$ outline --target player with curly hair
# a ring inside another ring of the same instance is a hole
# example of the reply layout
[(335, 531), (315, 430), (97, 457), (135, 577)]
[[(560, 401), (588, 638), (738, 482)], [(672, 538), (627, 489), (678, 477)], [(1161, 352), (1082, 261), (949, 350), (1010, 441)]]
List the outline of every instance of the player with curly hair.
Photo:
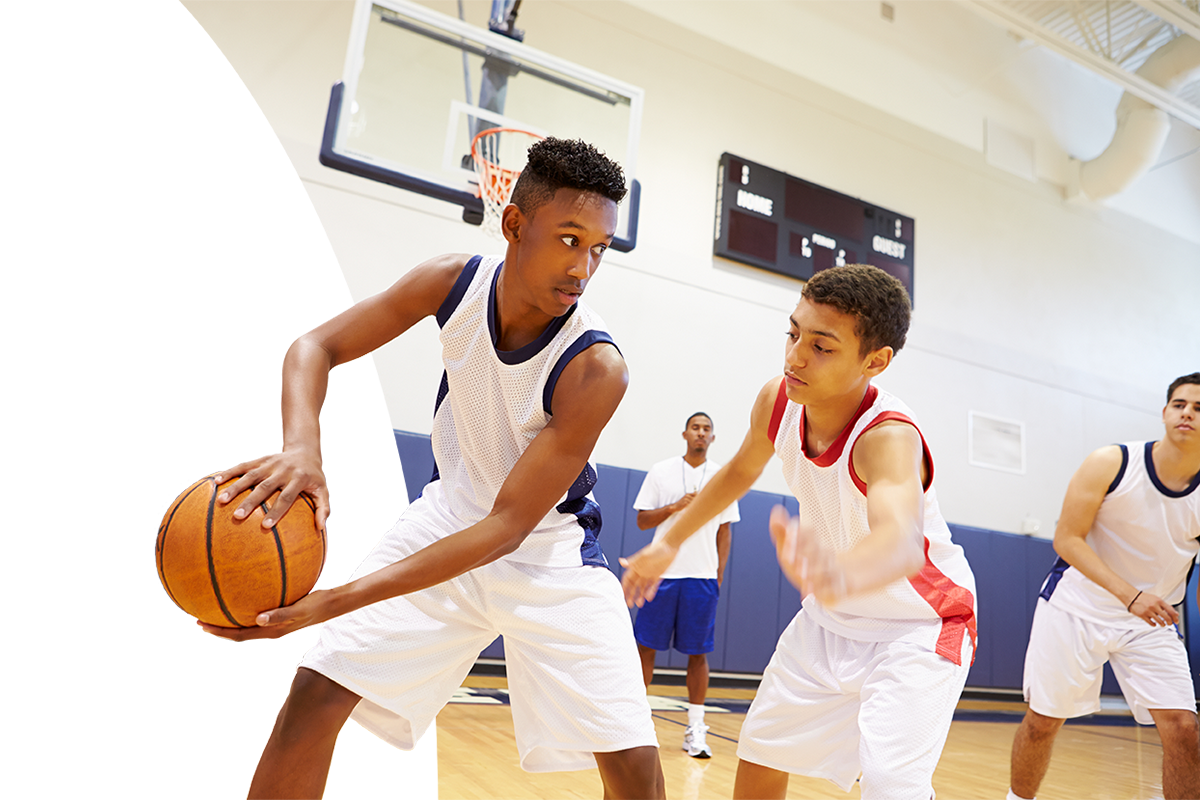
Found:
[(283, 388), (284, 452), (238, 465), (221, 477), (240, 476), (220, 501), (254, 489), (234, 513), (242, 516), (280, 490), (263, 526), (280, 518), (302, 491), (318, 499), (318, 525), (329, 515), (328, 492), (322, 472), (318, 418), (332, 367), (372, 352), (429, 316), (438, 320), (445, 368), (436, 400), (432, 433), (435, 475), (347, 584), (259, 616), (257, 628), (205, 630), (230, 639), (274, 638), (310, 625), (325, 623), (318, 643), (303, 659), (251, 783), (250, 797), (316, 797), (322, 794), (337, 734), (349, 716), (393, 745), (410, 750), (463, 680), (480, 652), (500, 633), (505, 642), (512, 710), (521, 764), (529, 772), (599, 768), (606, 798), (665, 797), (657, 744), (628, 612), (598, 544), (600, 512), (590, 492), (597, 478), (590, 453), (627, 389), (627, 367), (599, 317), (579, 301), (614, 236), (625, 180), (621, 168), (584, 142), (548, 139), (535, 144), (500, 222), (508, 246), (504, 258), (447, 254), (421, 264), (384, 290), (299, 338), (285, 357)]
[(654, 598), (660, 577), (689, 535), (750, 489), (774, 454), (782, 460), (784, 477), (800, 504), (795, 520), (780, 506), (769, 523), (782, 572), (803, 592), (803, 607), (781, 636), (740, 733), (734, 798), (785, 798), (790, 774), (828, 778), (848, 792), (859, 775), (863, 800), (928, 800), (933, 794), (931, 780), (973, 657), (976, 637), (974, 575), (939, 511), (933, 485), (933, 459), (911, 410), (895, 396), (873, 384), (905, 343), (910, 317), (910, 301), (901, 282), (874, 266), (853, 264), (820, 271), (807, 283), (786, 327), (783, 374), (765, 383), (752, 409), (750, 428), (738, 452), (683, 509), (668, 533), (623, 562), (627, 601), (640, 605)]

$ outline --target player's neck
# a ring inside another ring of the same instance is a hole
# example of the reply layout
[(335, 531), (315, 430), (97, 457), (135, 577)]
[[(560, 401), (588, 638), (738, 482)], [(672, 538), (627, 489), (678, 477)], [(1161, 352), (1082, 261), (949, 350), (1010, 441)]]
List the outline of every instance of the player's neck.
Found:
[(870, 381), (864, 381), (862, 385), (845, 394), (816, 403), (804, 404), (804, 450), (811, 457), (816, 457), (825, 452), (838, 438), (854, 418), (870, 386)]
[(494, 315), (496, 342), (495, 347), (501, 351), (514, 351), (536, 340), (553, 321), (552, 317), (524, 298), (519, 288), (512, 288), (503, 269), (496, 285), (496, 290)]
[(706, 461), (706, 452), (702, 452), (697, 455), (694, 451), (690, 451), (682, 458), (686, 463), (693, 468), (697, 468), (703, 465)]
[(1159, 479), (1165, 486), (1173, 491), (1182, 491), (1190, 485), (1200, 471), (1200, 442), (1190, 442), (1190, 447), (1181, 447), (1167, 436), (1153, 445), (1151, 454), (1154, 464), (1154, 469)]

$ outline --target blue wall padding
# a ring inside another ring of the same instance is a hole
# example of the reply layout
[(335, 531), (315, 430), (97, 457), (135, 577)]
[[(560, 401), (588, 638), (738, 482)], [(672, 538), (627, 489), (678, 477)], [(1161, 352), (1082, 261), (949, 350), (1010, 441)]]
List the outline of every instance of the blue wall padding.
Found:
[[(778, 638), (801, 607), (800, 594), (780, 572), (767, 530), (771, 509), (780, 502), (794, 515), (798, 510), (794, 497), (752, 491), (739, 503), (741, 520), (733, 525), (733, 543), (718, 606), (714, 650), (708, 657), (711, 671), (758, 674), (765, 669)], [(1041, 585), (1056, 558), (1051, 541), (952, 524), (953, 539), (962, 546), (976, 576), (979, 614), (977, 658), (967, 680), (968, 687), (1021, 689), (1028, 634)], [(647, 472), (599, 464), (594, 495), (602, 511), (603, 525), (600, 541), (611, 570), (620, 577), (619, 557), (633, 554), (651, 541), (653, 531), (639, 531), (633, 504)], [(398, 431), (394, 433), (402, 462), (410, 501), (416, 498), (432, 474), (433, 459), (428, 436)], [(1196, 606), (1197, 574), (1191, 575), (1183, 625), (1193, 663), (1200, 663), (1200, 614)], [(686, 668), (687, 656), (671, 649), (657, 654), (656, 667)], [(488, 658), (503, 658), (503, 639), (498, 639), (480, 654)], [(1120, 688), (1106, 665), (1103, 693), (1118, 694)]]

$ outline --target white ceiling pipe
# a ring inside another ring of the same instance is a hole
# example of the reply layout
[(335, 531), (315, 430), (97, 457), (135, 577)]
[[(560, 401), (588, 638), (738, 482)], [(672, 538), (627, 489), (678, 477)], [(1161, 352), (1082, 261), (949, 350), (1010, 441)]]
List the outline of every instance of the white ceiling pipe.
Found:
[[(1080, 165), (1079, 190), (1090, 199), (1098, 201), (1118, 194), (1146, 173), (1157, 161), (1170, 130), (1170, 115), (1126, 91), (1117, 107), (1117, 127), (1109, 147), (1096, 158)], [(1138, 75), (1170, 92), (1200, 78), (1200, 42), (1186, 35), (1178, 37), (1155, 51), (1137, 71)]]

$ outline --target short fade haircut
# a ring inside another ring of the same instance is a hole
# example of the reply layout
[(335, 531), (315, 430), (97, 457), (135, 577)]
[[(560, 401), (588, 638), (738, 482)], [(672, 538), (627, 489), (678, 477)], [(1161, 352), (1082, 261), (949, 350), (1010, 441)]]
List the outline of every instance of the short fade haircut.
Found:
[(514, 187), (509, 202), (515, 205), (528, 217), (533, 217), (540, 206), (551, 200), (559, 188), (566, 188), (594, 193), (620, 204), (627, 192), (625, 176), (621, 167), (593, 146), (581, 140), (567, 140), (550, 137), (535, 143), (529, 148), (527, 162)]
[(1176, 389), (1180, 386), (1190, 384), (1200, 385), (1200, 372), (1193, 372), (1193, 373), (1179, 377), (1171, 383), (1167, 391), (1167, 403), (1170, 403)]
[(802, 297), (816, 303), (824, 304), (855, 317), (861, 356), (889, 345), (897, 353), (905, 343), (911, 315), (911, 303), (906, 290), (901, 282), (881, 269), (867, 264), (852, 264), (825, 269), (817, 273), (804, 285)]
[(711, 417), (708, 413), (700, 411), (692, 414), (686, 419), (684, 431), (686, 431), (690, 425), (691, 421), (698, 416), (702, 416), (708, 419), (710, 424), (710, 427), (714, 425)]

